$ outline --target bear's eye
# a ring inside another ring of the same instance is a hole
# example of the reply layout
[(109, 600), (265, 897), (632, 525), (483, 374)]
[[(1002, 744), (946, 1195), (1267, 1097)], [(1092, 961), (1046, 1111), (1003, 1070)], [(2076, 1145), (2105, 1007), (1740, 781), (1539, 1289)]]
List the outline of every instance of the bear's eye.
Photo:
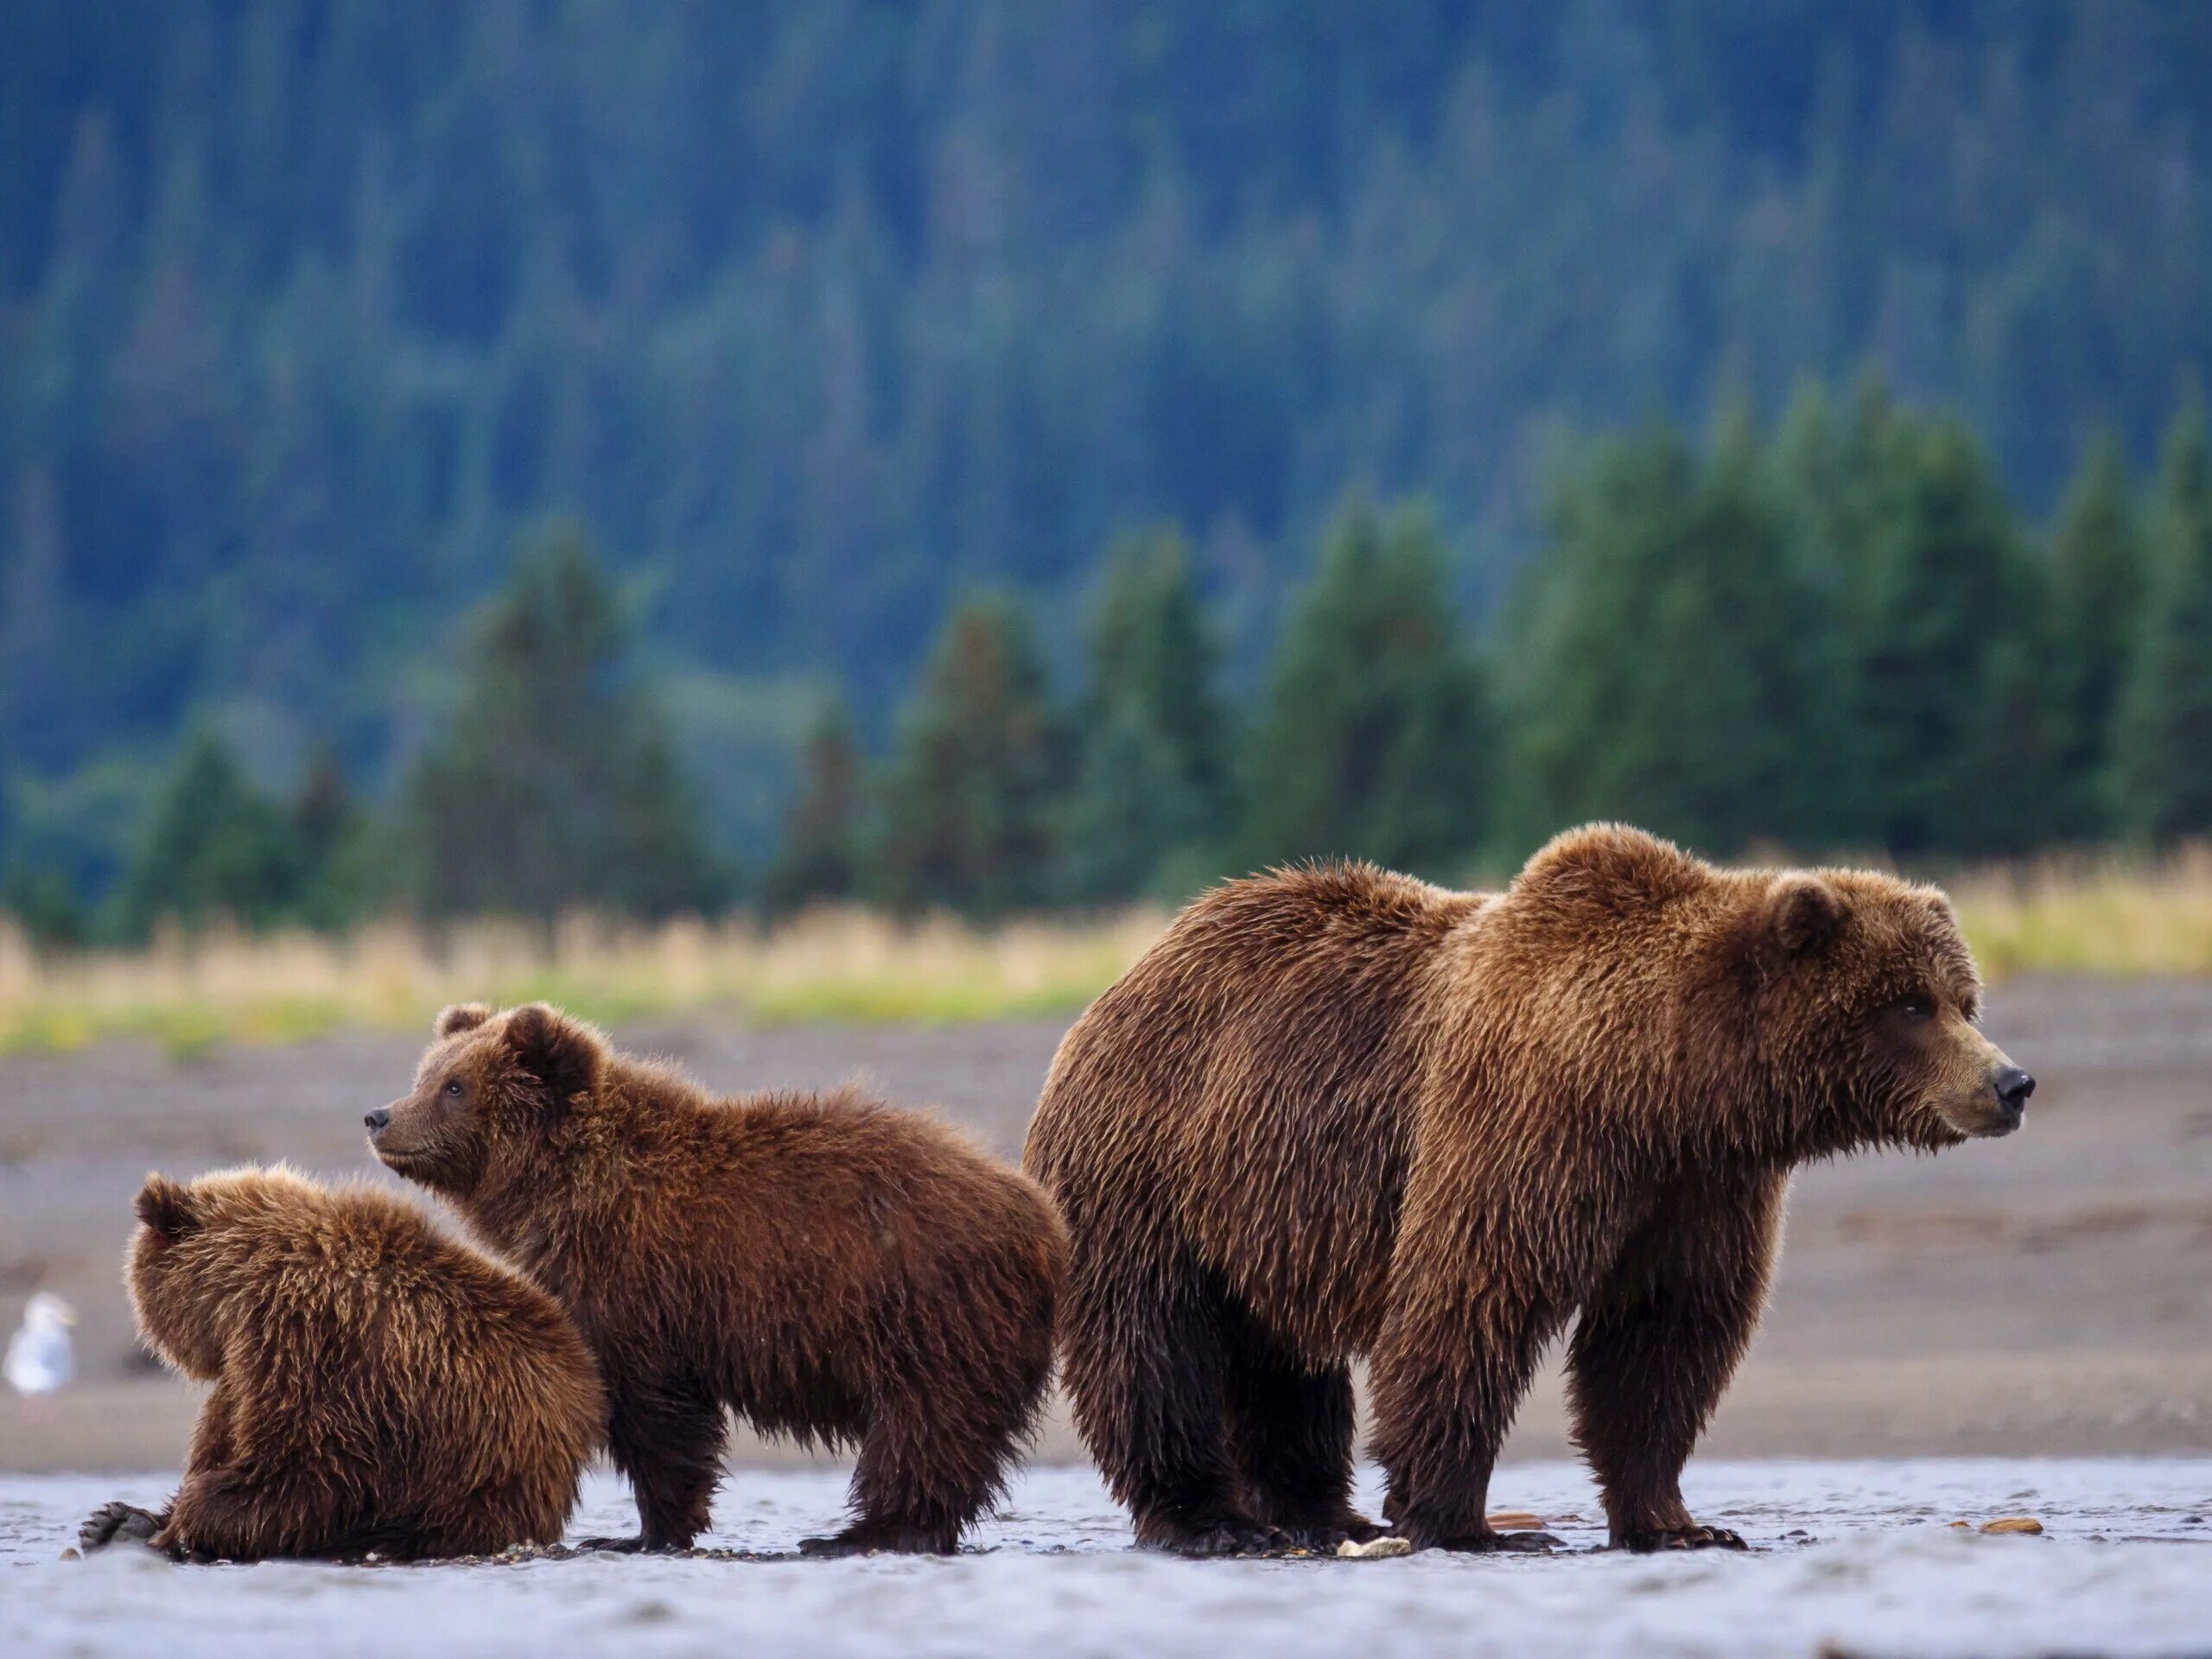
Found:
[(457, 1098), (463, 1095), (463, 1084), (457, 1078), (448, 1080), (443, 1091), (448, 1096)]
[(1924, 993), (1910, 993), (1901, 1000), (1899, 1006), (1903, 1013), (1909, 1020), (1918, 1021), (1931, 1018), (1935, 1011), (1933, 1000)]

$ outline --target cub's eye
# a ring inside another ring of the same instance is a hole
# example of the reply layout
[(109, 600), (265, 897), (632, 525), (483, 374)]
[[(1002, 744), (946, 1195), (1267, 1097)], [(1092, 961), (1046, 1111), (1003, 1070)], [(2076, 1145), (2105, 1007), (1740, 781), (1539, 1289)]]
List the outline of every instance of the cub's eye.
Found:
[(1907, 1019), (1916, 1021), (1924, 1020), (1932, 1017), (1935, 1011), (1933, 1001), (1924, 994), (1914, 993), (1904, 996), (1898, 1005)]
[(462, 1083), (457, 1078), (448, 1081), (443, 1091), (448, 1097), (458, 1098), (464, 1093)]

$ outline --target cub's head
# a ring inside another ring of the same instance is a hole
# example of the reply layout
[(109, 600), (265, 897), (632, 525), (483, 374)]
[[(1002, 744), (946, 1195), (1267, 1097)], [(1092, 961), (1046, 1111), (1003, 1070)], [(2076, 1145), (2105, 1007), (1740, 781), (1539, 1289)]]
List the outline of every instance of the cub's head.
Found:
[(577, 1105), (595, 1094), (610, 1051), (597, 1030), (544, 1004), (529, 1004), (499, 1014), (483, 1004), (463, 1004), (441, 1013), (410, 1096), (365, 1115), (371, 1147), (381, 1162), (399, 1173), (464, 1204), (507, 1172), (529, 1167)]
[(317, 1188), (282, 1166), (268, 1169), (248, 1167), (208, 1174), (185, 1184), (149, 1173), (133, 1205), (139, 1221), (126, 1258), (125, 1274), (141, 1336), (165, 1363), (196, 1380), (214, 1381), (221, 1376), (224, 1348), (241, 1318), (250, 1319), (259, 1253), (270, 1241), (296, 1236), (306, 1212), (320, 1202)]
[(1808, 1102), (1828, 1120), (1807, 1126), (1814, 1139), (1839, 1146), (1872, 1142), (1940, 1149), (1969, 1138), (2008, 1135), (2020, 1126), (2035, 1080), (1978, 1030), (1981, 984), (1951, 906), (1942, 892), (1868, 871), (1747, 873), (1741, 917), (1731, 947), (1754, 1003), (1753, 1037), (1780, 1095)]

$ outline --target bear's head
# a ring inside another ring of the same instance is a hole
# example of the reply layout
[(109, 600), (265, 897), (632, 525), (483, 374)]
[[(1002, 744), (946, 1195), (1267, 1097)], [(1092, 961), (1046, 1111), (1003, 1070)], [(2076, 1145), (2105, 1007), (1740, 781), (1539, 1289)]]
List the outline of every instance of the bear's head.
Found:
[(1573, 964), (1586, 988), (1611, 980), (1587, 976), (1591, 950), (1628, 956), (1623, 982), (1634, 981), (1643, 1009), (1673, 1008), (1667, 1052), (1683, 1064), (1693, 1094), (1751, 1115), (1738, 1127), (1774, 1156), (1792, 1159), (1885, 1144), (1934, 1149), (2018, 1128), (2034, 1081), (1977, 1028), (1982, 987), (1950, 903), (1939, 890), (1873, 872), (1846, 870), (1718, 870), (1658, 839), (1620, 825), (1593, 825), (1558, 837), (1516, 878), (1512, 897), (1541, 960)]
[(597, 1030), (541, 1002), (497, 1014), (483, 1004), (459, 1004), (441, 1013), (409, 1096), (366, 1114), (371, 1148), (386, 1167), (465, 1205), (491, 1185), (502, 1185), (542, 1162), (547, 1144), (563, 1132), (571, 1115), (594, 1095), (610, 1051)]
[(1758, 1068), (1808, 1149), (1827, 1151), (1886, 1144), (1935, 1150), (1972, 1138), (2007, 1135), (2019, 1127), (2035, 1081), (1979, 1029), (1981, 984), (1949, 901), (1940, 891), (1872, 871), (1745, 872), (1732, 880), (1739, 909), (1720, 949), (1730, 957)]
[(151, 1173), (134, 1201), (138, 1222), (128, 1254), (124, 1275), (143, 1339), (168, 1365), (198, 1381), (215, 1381), (221, 1376), (225, 1349), (245, 1313), (253, 1268), (250, 1258), (263, 1238), (294, 1236), (302, 1196), (315, 1194), (312, 1185), (287, 1168), (246, 1167), (205, 1175), (186, 1184)]

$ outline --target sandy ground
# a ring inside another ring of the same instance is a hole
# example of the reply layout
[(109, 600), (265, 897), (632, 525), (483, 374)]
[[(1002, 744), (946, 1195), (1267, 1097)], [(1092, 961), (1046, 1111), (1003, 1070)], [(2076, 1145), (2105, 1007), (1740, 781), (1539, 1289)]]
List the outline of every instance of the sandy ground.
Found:
[[(956, 1560), (797, 1560), (791, 1541), (831, 1524), (842, 1493), (832, 1471), (773, 1469), (734, 1474), (718, 1505), (712, 1554), (700, 1558), (582, 1557), (477, 1566), (175, 1567), (134, 1548), (71, 1562), (56, 1559), (81, 1512), (108, 1496), (158, 1499), (162, 1483), (67, 1476), (0, 1479), (0, 1651), (14, 1656), (146, 1652), (235, 1659), (391, 1654), (699, 1656), (995, 1656), (1476, 1655), (1603, 1659), (1717, 1654), (1789, 1656), (2205, 1653), (2212, 1637), (2212, 1459), (1698, 1463), (1685, 1487), (1699, 1514), (1739, 1527), (1755, 1546), (1749, 1554), (1653, 1558), (1601, 1553), (1595, 1491), (1574, 1465), (1540, 1462), (1504, 1471), (1497, 1495), (1539, 1513), (1566, 1546), (1549, 1558), (1473, 1559), (1432, 1552), (1395, 1560), (1185, 1562), (1130, 1548), (1128, 1525), (1087, 1468), (1037, 1467), (1016, 1483), (1007, 1509)], [(621, 1485), (602, 1477), (588, 1484), (580, 1526), (615, 1530), (627, 1505)], [(1949, 1523), (2027, 1511), (2041, 1519), (2042, 1536), (1991, 1536)]]
[[(1890, 1154), (1805, 1172), (1794, 1197), (1788, 1246), (1771, 1311), (1704, 1447), (1713, 1458), (2115, 1455), (2212, 1451), (2212, 983), (2038, 981), (2001, 985), (1991, 998), (1990, 1031), (2042, 1080), (2022, 1135), (1927, 1159)], [(176, 1466), (197, 1399), (138, 1355), (117, 1274), (134, 1191), (149, 1167), (181, 1176), (243, 1160), (283, 1160), (328, 1174), (366, 1169), (359, 1115), (404, 1090), (419, 1047), (410, 1039), (353, 1034), (281, 1050), (237, 1050), (186, 1063), (133, 1046), (0, 1061), (0, 1331), (12, 1328), (34, 1289), (59, 1289), (80, 1309), (79, 1384), (35, 1408), (0, 1396), (0, 1471), (141, 1471)], [(864, 1073), (903, 1101), (933, 1103), (1014, 1155), (1060, 1029), (1057, 1022), (919, 1029), (728, 1029), (697, 1023), (626, 1030), (626, 1043), (676, 1057), (716, 1087), (815, 1084)], [(1508, 1459), (1568, 1455), (1556, 1374), (1547, 1374), (1523, 1412)], [(1080, 1461), (1081, 1449), (1057, 1417), (1039, 1461)], [(798, 1462), (778, 1449), (741, 1440), (734, 1463)]]

